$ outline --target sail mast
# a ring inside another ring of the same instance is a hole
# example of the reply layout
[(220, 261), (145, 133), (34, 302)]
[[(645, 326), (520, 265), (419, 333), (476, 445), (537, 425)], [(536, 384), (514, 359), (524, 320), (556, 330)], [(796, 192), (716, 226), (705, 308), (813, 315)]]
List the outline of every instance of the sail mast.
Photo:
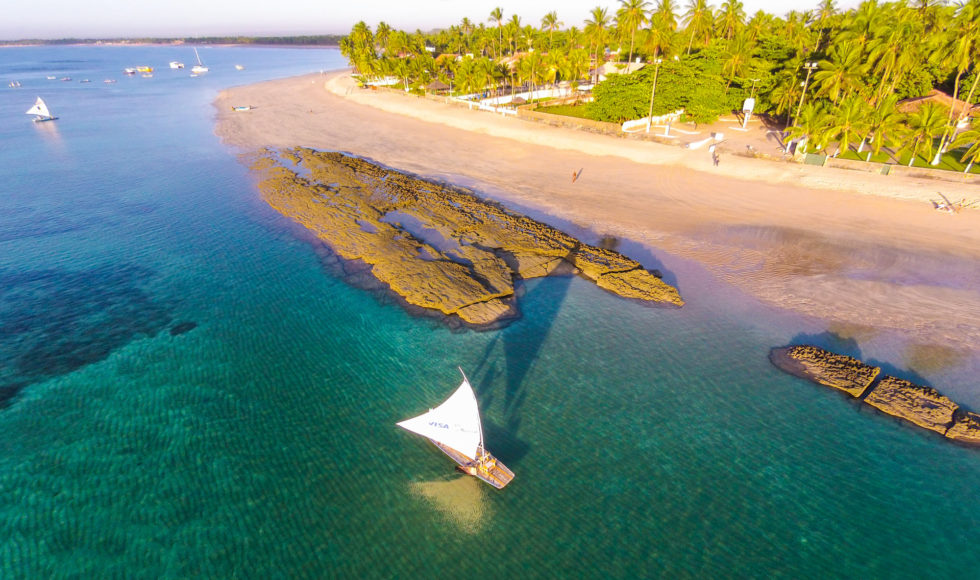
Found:
[[(482, 426), (482, 418), (478, 415), (477, 419), (479, 431), (479, 439), (478, 448), (482, 453), (479, 455), (486, 454)], [(468, 378), (465, 374), (461, 367), (457, 367), (461, 373), (465, 382), (470, 388), (472, 391), (472, 386), (468, 380)], [(480, 460), (480, 457), (476, 457), (475, 459)], [(474, 397), (475, 399), (475, 392)]]

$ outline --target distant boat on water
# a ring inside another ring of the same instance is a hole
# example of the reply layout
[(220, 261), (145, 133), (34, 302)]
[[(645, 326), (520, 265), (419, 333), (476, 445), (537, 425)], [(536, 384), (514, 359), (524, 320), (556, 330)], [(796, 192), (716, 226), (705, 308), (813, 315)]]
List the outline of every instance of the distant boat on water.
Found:
[(48, 80), (56, 80), (56, 76), (50, 75), (49, 75), (45, 78)]
[(244, 105), (246, 106), (234, 106), (233, 105), (232, 110), (237, 111), (249, 111), (253, 109), (253, 107), (249, 105)]
[(60, 79), (61, 81), (68, 82), (72, 80), (72, 78), (68, 76), (67, 76)]
[(427, 438), (441, 450), (459, 464), (461, 471), (478, 478), (500, 490), (514, 478), (514, 473), (500, 462), (485, 449), (483, 438), (482, 424), (474, 391), (465, 374), (460, 370), (463, 375), (463, 381), (456, 391), (440, 405), (419, 416), (397, 423), (398, 426)]
[(204, 73), (209, 71), (209, 68), (203, 64), (201, 60), (198, 52), (196, 47), (194, 47), (194, 51), (196, 56), (197, 64), (192, 67), (192, 72), (196, 74)]
[(245, 67), (243, 65), (237, 64), (235, 66), (236, 70), (244, 70)]
[(46, 104), (41, 97), (38, 97), (33, 107), (26, 111), (26, 114), (35, 115), (34, 122), (42, 122), (54, 120), (58, 118), (51, 114)]
[(172, 69), (183, 69), (185, 65), (183, 63), (176, 61), (171, 61), (168, 66)]
[(105, 79), (103, 82), (107, 84), (117, 83), (116, 82), (116, 80), (114, 79)]
[(8, 87), (13, 88), (21, 87), (21, 83), (19, 81), (13, 80), (15, 81), (11, 81), (8, 85)]

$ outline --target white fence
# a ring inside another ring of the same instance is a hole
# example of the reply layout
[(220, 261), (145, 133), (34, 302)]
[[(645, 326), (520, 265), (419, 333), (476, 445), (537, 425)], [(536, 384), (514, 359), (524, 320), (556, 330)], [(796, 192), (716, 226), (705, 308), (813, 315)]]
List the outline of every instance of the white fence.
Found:
[(645, 131), (648, 126), (659, 125), (667, 125), (677, 121), (684, 112), (684, 108), (658, 117), (645, 117), (641, 119), (627, 121), (623, 123), (622, 128), (623, 132), (631, 133), (636, 132)]

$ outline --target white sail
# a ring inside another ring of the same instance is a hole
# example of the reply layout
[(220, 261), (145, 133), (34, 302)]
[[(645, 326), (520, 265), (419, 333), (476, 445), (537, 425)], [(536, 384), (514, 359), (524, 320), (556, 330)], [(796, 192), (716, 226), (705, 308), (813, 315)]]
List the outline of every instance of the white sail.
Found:
[(41, 97), (38, 97), (33, 107), (32, 107), (25, 113), (28, 114), (37, 115), (41, 117), (51, 117), (49, 110), (44, 102)]
[(482, 428), (475, 394), (465, 375), (462, 384), (444, 403), (422, 415), (397, 423), (400, 427), (445, 445), (471, 458), (477, 458), (478, 450), (482, 444)]

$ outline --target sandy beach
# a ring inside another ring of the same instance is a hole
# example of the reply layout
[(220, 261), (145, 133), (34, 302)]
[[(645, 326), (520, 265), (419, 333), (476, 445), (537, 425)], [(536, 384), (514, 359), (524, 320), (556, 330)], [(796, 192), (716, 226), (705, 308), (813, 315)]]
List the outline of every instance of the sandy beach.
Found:
[[(913, 343), (980, 353), (980, 211), (968, 210), (953, 214), (935, 211), (931, 203), (940, 191), (952, 200), (980, 198), (976, 185), (918, 178), (889, 176), (724, 155), (715, 167), (706, 151), (624, 139), (549, 126), (389, 92), (358, 89), (345, 72), (272, 81), (223, 91), (215, 101), (218, 136), (243, 153), (263, 147), (309, 147), (347, 152), (425, 177), (462, 185), (516, 209), (575, 223), (597, 234), (626, 238), (645, 245), (655, 257), (666, 253), (697, 261), (721, 281), (731, 284), (773, 306), (824, 320), (857, 335), (881, 329), (906, 334)], [(250, 112), (231, 111), (235, 105), (252, 105)], [(685, 280), (677, 280), (683, 294)]]

